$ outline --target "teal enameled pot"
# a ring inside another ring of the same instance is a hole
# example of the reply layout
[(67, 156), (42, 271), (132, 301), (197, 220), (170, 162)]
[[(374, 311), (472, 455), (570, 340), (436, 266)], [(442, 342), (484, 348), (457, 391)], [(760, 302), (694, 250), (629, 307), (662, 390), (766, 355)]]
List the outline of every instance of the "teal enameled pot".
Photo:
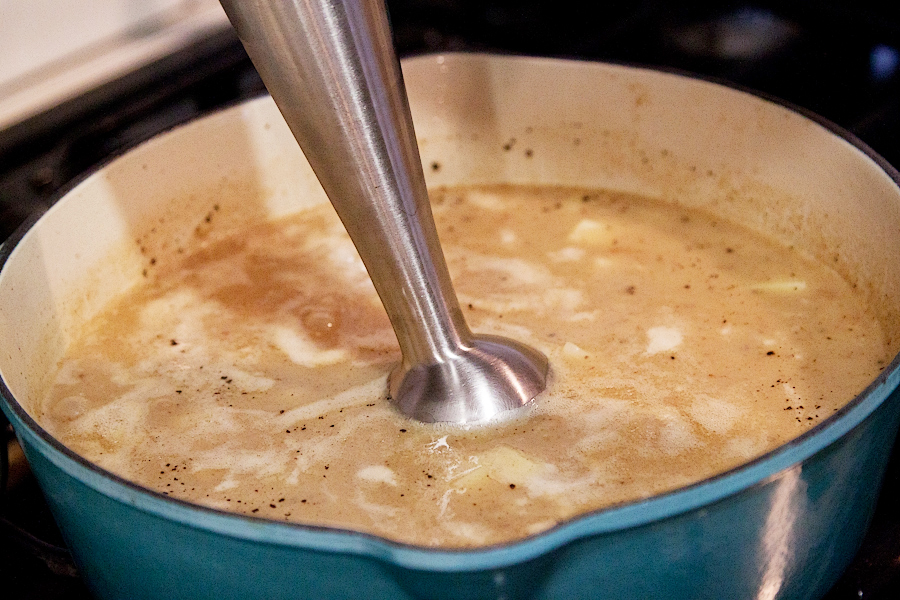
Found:
[[(178, 501), (125, 481), (76, 455), (42, 429), (29, 412), (74, 331), (114, 295), (141, 279), (148, 255), (188, 234), (220, 198), (224, 219), (282, 215), (326, 199), (270, 98), (260, 98), (170, 131), (117, 158), (73, 187), (40, 219), (19, 230), (3, 249), (0, 277), (0, 369), (3, 404), (87, 585), (100, 598), (321, 599), (490, 598), (731, 599), (820, 598), (854, 555), (872, 513), (900, 417), (898, 357), (847, 406), (791, 442), (740, 467), (667, 494), (583, 515), (522, 541), (473, 550), (437, 550), (394, 543), (369, 535), (235, 515)], [(403, 64), (428, 184), (487, 183), (542, 183), (612, 188), (697, 207), (757, 229), (830, 263), (869, 299), (884, 327), (894, 354), (900, 349), (900, 203), (897, 172), (850, 135), (815, 118), (739, 90), (670, 73), (603, 64), (483, 55), (446, 55), (415, 58)]]

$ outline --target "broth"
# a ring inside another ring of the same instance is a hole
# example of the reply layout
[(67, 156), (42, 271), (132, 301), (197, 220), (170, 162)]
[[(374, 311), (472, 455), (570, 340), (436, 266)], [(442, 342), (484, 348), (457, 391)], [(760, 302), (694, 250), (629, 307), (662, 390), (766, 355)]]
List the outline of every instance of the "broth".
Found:
[(534, 404), (511, 419), (476, 428), (422, 424), (404, 419), (386, 401), (386, 375), (400, 358), (393, 332), (360, 260), (330, 205), (323, 205), (277, 221), (253, 223), (238, 231), (205, 231), (192, 247), (158, 260), (147, 279), (90, 322), (68, 352), (37, 415), (43, 426), (76, 452), (119, 475), (170, 496), (249, 515), (358, 530), (413, 544), (446, 547), (473, 547), (520, 539), (581, 513), (661, 493), (715, 475), (773, 449), (817, 424), (859, 393), (889, 361), (882, 329), (861, 299), (833, 270), (738, 226), (701, 213), (618, 193), (561, 187), (486, 186), (437, 189), (430, 193), (438, 228), (459, 300), (472, 330), (514, 337), (545, 352), (551, 360), (551, 383)]

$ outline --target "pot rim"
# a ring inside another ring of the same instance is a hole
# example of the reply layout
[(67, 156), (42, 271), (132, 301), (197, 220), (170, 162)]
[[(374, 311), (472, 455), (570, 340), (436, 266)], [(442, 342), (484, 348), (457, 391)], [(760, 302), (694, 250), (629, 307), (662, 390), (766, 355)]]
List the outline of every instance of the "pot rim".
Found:
[[(409, 544), (354, 530), (272, 520), (229, 512), (170, 497), (118, 476), (81, 457), (50, 435), (24, 410), (0, 376), (0, 407), (7, 414), (17, 433), (57, 467), (98, 492), (147, 513), (191, 527), (234, 538), (313, 551), (350, 554), (374, 558), (405, 568), (438, 572), (476, 571), (500, 568), (535, 559), (582, 538), (640, 527), (718, 503), (740, 492), (766, 485), (791, 467), (800, 464), (851, 431), (891, 397), (900, 384), (900, 354), (896, 355), (874, 380), (851, 401), (801, 435), (741, 465), (680, 488), (639, 500), (620, 503), (574, 516), (545, 531), (507, 542), (472, 548), (439, 548)], [(900, 188), (900, 173), (853, 133), (811, 111), (778, 98), (727, 81), (670, 68), (566, 58), (550, 58), (484, 53), (455, 52), (420, 55), (405, 59), (403, 63), (456, 56), (470, 56), (510, 60), (612, 66), (631, 71), (649, 71), (723, 86), (773, 103), (806, 117), (863, 153)], [(14, 254), (19, 244), (45, 214), (53, 210), (66, 195), (138, 145), (157, 142), (171, 131), (251, 103), (269, 101), (267, 94), (247, 100), (237, 101), (201, 117), (171, 127), (148, 140), (117, 152), (55, 193), (47, 210), (31, 216), (0, 246), (0, 273)]]

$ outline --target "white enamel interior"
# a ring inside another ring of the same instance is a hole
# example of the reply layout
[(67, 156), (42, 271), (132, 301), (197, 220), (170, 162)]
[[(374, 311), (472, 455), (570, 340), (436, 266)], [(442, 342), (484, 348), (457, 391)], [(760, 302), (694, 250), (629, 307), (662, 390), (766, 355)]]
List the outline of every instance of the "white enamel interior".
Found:
[[(611, 188), (704, 208), (798, 246), (836, 266), (847, 279), (860, 286), (876, 305), (894, 347), (900, 339), (900, 323), (895, 298), (900, 297), (900, 193), (891, 177), (861, 150), (812, 120), (755, 96), (706, 82), (653, 71), (581, 62), (473, 55), (419, 57), (405, 63), (404, 70), (428, 185), (501, 182), (559, 184)], [(200, 227), (213, 205), (219, 205), (216, 224), (239, 226), (244, 219), (287, 214), (311, 203), (327, 201), (273, 103), (265, 97), (225, 111), (160, 136), (117, 159), (73, 188), (18, 244), (0, 274), (0, 374), (26, 411), (40, 394), (46, 377), (79, 325), (123, 289), (140, 281), (150, 258), (173, 249)]]

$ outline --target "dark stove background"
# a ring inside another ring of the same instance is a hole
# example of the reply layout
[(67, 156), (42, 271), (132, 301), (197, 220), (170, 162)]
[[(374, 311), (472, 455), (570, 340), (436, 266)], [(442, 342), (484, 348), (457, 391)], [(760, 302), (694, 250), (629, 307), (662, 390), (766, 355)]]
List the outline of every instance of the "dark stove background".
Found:
[[(660, 0), (616, 0), (590, 5), (573, 0), (388, 0), (397, 46), (401, 55), (446, 51), (484, 51), (616, 61), (678, 69), (722, 79), (770, 94), (811, 110), (850, 130), (892, 163), (900, 166), (900, 5), (866, 0), (813, 0), (738, 2), (664, 2)], [(48, 208), (61, 190), (91, 168), (156, 133), (218, 108), (264, 92), (263, 86), (235, 36), (229, 30), (0, 133), (0, 240), (5, 239), (28, 215)], [(53, 521), (33, 480), (27, 477), (0, 500), (0, 595), (12, 599), (87, 598), (84, 584), (67, 572), (67, 559)], [(856, 559), (827, 599), (900, 599), (900, 459), (891, 462), (872, 528)], [(44, 546), (21, 529), (52, 543)]]

